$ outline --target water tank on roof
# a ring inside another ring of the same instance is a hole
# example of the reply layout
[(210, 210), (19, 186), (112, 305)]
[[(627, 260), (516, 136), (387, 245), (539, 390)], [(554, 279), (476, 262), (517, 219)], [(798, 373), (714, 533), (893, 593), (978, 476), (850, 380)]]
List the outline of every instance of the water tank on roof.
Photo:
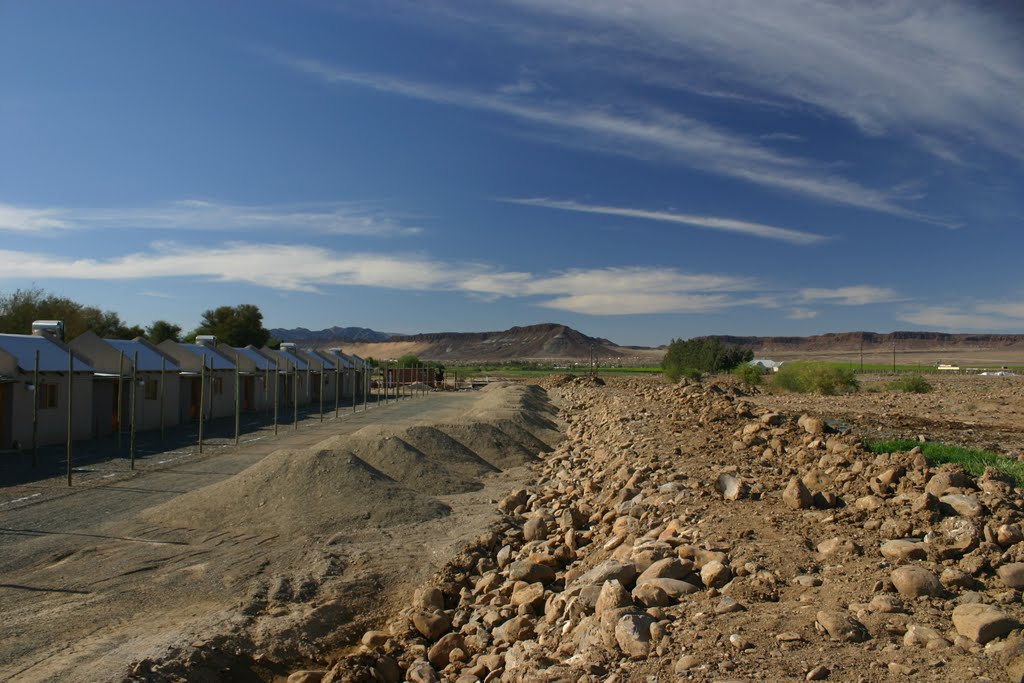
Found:
[(39, 320), (33, 322), (31, 328), (32, 335), (37, 336), (50, 336), (58, 340), (63, 342), (65, 337), (64, 322), (60, 320)]
[(292, 342), (282, 342), (279, 348), (283, 351), (294, 351), (297, 347), (296, 343)]
[(196, 343), (205, 345), (210, 346), (216, 346), (217, 342), (217, 337), (214, 335), (196, 335)]

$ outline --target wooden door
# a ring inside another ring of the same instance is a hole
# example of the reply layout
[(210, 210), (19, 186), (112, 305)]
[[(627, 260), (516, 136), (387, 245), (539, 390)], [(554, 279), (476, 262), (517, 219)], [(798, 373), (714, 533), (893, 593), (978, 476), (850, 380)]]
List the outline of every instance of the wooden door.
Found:
[(255, 378), (251, 376), (247, 376), (242, 379), (242, 385), (243, 393), (242, 397), (243, 401), (243, 410), (247, 411), (251, 411), (255, 410), (254, 400), (255, 394)]
[(190, 393), (189, 416), (191, 420), (198, 420), (200, 412), (201, 388), (201, 381), (199, 377), (191, 379), (190, 388)]

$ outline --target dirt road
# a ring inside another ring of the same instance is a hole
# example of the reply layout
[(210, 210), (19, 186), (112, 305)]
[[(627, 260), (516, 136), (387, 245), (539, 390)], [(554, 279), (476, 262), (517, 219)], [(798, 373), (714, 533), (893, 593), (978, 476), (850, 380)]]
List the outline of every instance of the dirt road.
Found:
[[(198, 458), (99, 477), (71, 491), (52, 480), (0, 490), (0, 679), (7, 681), (98, 681), (123, 679), (131, 670), (144, 671), (152, 660), (174, 658), (174, 653), (190, 649), (197, 661), (193, 680), (266, 680), (273, 677), (277, 661), (309, 658), (345, 639), (344, 626), (357, 611), (364, 622), (386, 608), (389, 592), (438, 564), (410, 556), (437, 550), (473, 528), (474, 506), (491, 515), (487, 488), (478, 483), (451, 501), (426, 497), (338, 449), (359, 430), (379, 433), (383, 425), (393, 434), (414, 426), (456, 423), (480, 403), (482, 395), (463, 393), (408, 400)], [(369, 510), (391, 499), (385, 524), (369, 512), (332, 524), (332, 510), (344, 510), (346, 504), (316, 486), (342, 486), (327, 477), (299, 469), (299, 463), (314, 463), (316, 468), (341, 460), (369, 477), (360, 487), (374, 500), (358, 501), (360, 490), (340, 491), (341, 497)], [(249, 500), (249, 489), (235, 484), (240, 474), (266, 468), (264, 460), (281, 464), (254, 491), (299, 472), (303, 477), (259, 503)], [(264, 524), (296, 506), (327, 522), (316, 530)], [(155, 507), (163, 511), (156, 524), (142, 512)], [(334, 438), (334, 452), (310, 448)], [(195, 516), (212, 505), (217, 512), (204, 518)], [(245, 644), (246, 655), (235, 657), (237, 644)], [(362, 599), (342, 600), (350, 592), (360, 593)], [(181, 508), (178, 522), (177, 500), (191, 501)], [(458, 516), (459, 529), (447, 529)], [(415, 521), (415, 533), (404, 530)], [(450, 506), (459, 514), (445, 515)]]

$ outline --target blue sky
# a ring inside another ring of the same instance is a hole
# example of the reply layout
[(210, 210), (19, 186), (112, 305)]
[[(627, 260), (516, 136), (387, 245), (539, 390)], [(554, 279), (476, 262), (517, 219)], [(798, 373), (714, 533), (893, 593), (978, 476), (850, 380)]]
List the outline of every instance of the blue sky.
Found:
[(1024, 233), (1024, 16), (1017, 3), (746, 1), (496, 0), (489, 2), (0, 2), (0, 293), (33, 285), (120, 313), (129, 324), (168, 319), (190, 330), (208, 307), (259, 304), (270, 327), (355, 325), (396, 332), (473, 331), (555, 320), (623, 344), (656, 344), (702, 334), (799, 335), (855, 330), (1024, 331)]

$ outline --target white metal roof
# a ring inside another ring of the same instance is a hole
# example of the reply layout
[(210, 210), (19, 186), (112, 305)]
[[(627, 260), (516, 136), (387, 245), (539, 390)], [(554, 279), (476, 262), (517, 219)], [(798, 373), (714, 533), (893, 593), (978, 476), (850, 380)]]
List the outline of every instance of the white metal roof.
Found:
[(293, 364), (297, 370), (304, 371), (309, 369), (309, 364), (303, 359), (289, 351), (281, 350), (268, 349), (269, 352), (277, 355)]
[(215, 350), (202, 344), (193, 344), (179, 343), (180, 347), (202, 359), (208, 369), (219, 370), (235, 370), (235, 365), (230, 360)]
[[(59, 344), (46, 337), (31, 335), (0, 334), (0, 348), (15, 357), (19, 368), (24, 372), (33, 372), (35, 365), (35, 352), (39, 350), (39, 370), (46, 372), (63, 372), (68, 370), (69, 362), (69, 352)], [(94, 372), (94, 368), (76, 355), (74, 362), (74, 370), (84, 372)]]
[(338, 362), (343, 369), (352, 369), (356, 367), (352, 359), (337, 349), (331, 349), (329, 350), (319, 352), (323, 355), (327, 355)]
[(335, 370), (335, 362), (331, 355), (317, 350), (304, 351), (304, 353), (313, 358), (313, 368), (318, 370), (317, 366), (322, 363), (325, 370)]
[(251, 346), (245, 347), (231, 347), (235, 353), (252, 361), (259, 370), (273, 370), (275, 367), (274, 362), (259, 351)]
[[(133, 363), (136, 351), (138, 355), (138, 371), (159, 371), (164, 367), (170, 371), (177, 371), (181, 369), (177, 362), (162, 355), (154, 350), (146, 344), (138, 340), (104, 339), (104, 341), (116, 350), (124, 353), (125, 359), (128, 364)], [(166, 363), (165, 367), (161, 363)]]

